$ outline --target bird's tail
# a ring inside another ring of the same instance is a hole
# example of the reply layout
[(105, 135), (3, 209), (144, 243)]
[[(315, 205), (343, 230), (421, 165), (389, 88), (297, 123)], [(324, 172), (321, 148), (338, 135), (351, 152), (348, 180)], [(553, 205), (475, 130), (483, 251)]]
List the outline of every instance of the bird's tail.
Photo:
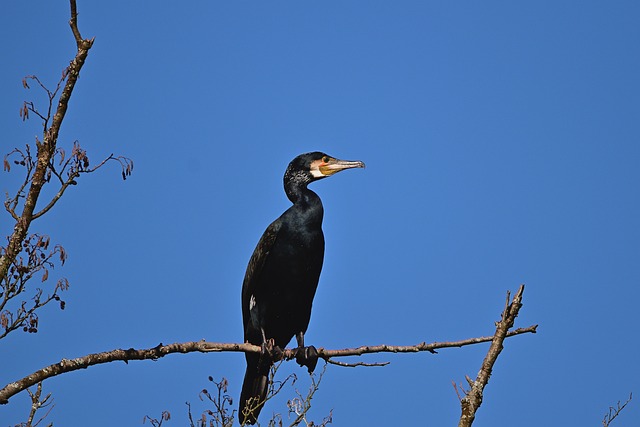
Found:
[(240, 398), (239, 411), (238, 416), (241, 425), (250, 424), (255, 424), (266, 399), (268, 388), (269, 367), (260, 367), (259, 358), (252, 354), (247, 354), (247, 365)]

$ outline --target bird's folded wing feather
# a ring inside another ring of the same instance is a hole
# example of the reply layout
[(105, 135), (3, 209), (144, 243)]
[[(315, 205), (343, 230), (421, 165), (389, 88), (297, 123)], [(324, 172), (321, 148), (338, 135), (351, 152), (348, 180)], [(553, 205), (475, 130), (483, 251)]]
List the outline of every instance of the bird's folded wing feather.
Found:
[(254, 293), (257, 285), (260, 281), (261, 272), (268, 257), (270, 252), (274, 245), (278, 234), (281, 228), (281, 222), (277, 219), (266, 229), (258, 243), (250, 259), (244, 278), (242, 292), (242, 298), (243, 320), (246, 327), (249, 314), (249, 306), (251, 297)]

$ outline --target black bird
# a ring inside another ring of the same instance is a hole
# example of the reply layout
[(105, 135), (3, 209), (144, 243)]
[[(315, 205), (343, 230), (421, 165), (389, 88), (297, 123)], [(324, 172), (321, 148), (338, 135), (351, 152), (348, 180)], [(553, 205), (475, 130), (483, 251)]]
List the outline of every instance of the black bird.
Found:
[(294, 204), (268, 226), (258, 243), (249, 262), (244, 278), (242, 292), (242, 307), (245, 341), (262, 347), (262, 353), (245, 353), (247, 366), (240, 398), (239, 419), (241, 424), (254, 424), (264, 403), (268, 387), (268, 374), (273, 362), (282, 357), (282, 351), (295, 335), (297, 342), (296, 359), (301, 366), (306, 366), (312, 372), (317, 361), (317, 352), (313, 346), (304, 347), (304, 336), (310, 320), (312, 304), (322, 267), (324, 254), (324, 237), (322, 229), (323, 209), (321, 200), (317, 194), (307, 188), (310, 183), (349, 168), (364, 168), (364, 162), (338, 160), (319, 151), (300, 155), (291, 161), (284, 175), (284, 187), (287, 197)]

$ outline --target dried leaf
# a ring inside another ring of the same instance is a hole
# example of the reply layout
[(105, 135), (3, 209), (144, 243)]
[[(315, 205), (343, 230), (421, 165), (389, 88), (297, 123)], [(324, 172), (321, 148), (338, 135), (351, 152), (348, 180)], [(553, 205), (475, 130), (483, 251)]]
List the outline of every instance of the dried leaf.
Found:
[(4, 165), (3, 167), (4, 171), (10, 172), (10, 163), (8, 161), (6, 155), (4, 158)]
[(58, 247), (60, 254), (60, 261), (63, 266), (67, 258), (67, 255), (65, 249), (60, 245), (56, 246)]
[(29, 118), (29, 112), (28, 107), (26, 102), (25, 101), (19, 113), (23, 121), (24, 121)]
[(29, 85), (28, 85), (26, 77), (24, 79), (23, 77), (22, 84), (23, 84), (23, 88), (28, 89), (30, 89)]
[(48, 273), (49, 275), (47, 268), (46, 270), (45, 268), (44, 273), (42, 277), (42, 282), (46, 281), (48, 278)]
[(60, 289), (62, 291), (68, 290), (69, 286), (69, 283), (67, 279), (65, 278), (60, 278), (56, 286), (56, 289)]

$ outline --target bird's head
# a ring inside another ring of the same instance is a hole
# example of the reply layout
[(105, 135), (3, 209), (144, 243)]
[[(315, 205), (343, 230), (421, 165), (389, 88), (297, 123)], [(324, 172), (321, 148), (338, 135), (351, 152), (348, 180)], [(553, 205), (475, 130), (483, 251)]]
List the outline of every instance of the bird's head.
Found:
[(309, 176), (309, 181), (325, 178), (343, 170), (353, 168), (365, 168), (364, 162), (358, 161), (353, 161), (341, 160), (330, 156), (322, 152), (312, 152), (299, 155), (291, 161), (286, 171), (291, 174), (301, 172)]
[(361, 161), (355, 161), (341, 160), (330, 156), (322, 152), (313, 152), (300, 155), (293, 159), (288, 166), (284, 176), (284, 182), (287, 193), (295, 187), (305, 186), (311, 182), (328, 177), (336, 173), (346, 169), (357, 168), (364, 168), (365, 164)]

